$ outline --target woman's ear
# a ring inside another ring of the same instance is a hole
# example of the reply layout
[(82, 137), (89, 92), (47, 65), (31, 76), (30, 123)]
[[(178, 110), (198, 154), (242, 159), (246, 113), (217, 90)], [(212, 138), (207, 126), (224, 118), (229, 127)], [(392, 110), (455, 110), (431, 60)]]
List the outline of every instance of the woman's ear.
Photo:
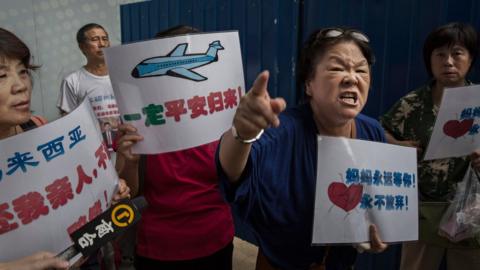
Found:
[(311, 97), (311, 88), (310, 84), (311, 85), (310, 81), (306, 81), (308, 82), (305, 82), (305, 94), (310, 97)]

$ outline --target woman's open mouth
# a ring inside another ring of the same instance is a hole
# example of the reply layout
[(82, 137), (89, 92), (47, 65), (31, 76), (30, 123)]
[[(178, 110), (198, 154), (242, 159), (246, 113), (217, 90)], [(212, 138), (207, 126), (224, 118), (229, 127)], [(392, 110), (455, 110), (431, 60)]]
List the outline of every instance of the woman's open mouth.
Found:
[(344, 104), (352, 106), (356, 106), (357, 104), (358, 99), (358, 95), (356, 93), (352, 92), (347, 92), (342, 94), (341, 93), (339, 100)]

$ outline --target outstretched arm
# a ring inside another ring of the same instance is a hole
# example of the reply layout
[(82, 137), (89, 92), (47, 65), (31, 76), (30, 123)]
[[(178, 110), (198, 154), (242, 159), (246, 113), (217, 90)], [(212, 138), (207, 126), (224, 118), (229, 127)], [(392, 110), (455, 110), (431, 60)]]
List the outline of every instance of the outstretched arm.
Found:
[(233, 119), (233, 128), (236, 129), (237, 138), (234, 137), (231, 129), (224, 133), (221, 140), (219, 157), (221, 166), (231, 182), (236, 182), (240, 177), (246, 165), (251, 148), (251, 143), (245, 143), (245, 142), (258, 136), (262, 130), (269, 126), (278, 127), (280, 123), (278, 116), (286, 107), (285, 101), (281, 98), (270, 99), (267, 89), (269, 74), (267, 70), (258, 75), (252, 87), (246, 95), (241, 100)]

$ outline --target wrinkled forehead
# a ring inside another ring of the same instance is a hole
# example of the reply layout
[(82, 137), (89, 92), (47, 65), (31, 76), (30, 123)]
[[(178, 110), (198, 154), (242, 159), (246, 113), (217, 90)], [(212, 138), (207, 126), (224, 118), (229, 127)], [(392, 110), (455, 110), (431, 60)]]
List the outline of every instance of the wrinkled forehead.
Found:
[(364, 64), (368, 65), (367, 59), (363, 53), (358, 45), (353, 42), (347, 42), (342, 42), (335, 44), (333, 44), (325, 49), (324, 52), (320, 52), (318, 56), (317, 64), (323, 61), (334, 61), (338, 62), (345, 61), (351, 62), (355, 64)]
[(85, 32), (85, 37), (90, 38), (97, 36), (104, 37), (108, 37), (108, 34), (104, 29), (96, 27)]

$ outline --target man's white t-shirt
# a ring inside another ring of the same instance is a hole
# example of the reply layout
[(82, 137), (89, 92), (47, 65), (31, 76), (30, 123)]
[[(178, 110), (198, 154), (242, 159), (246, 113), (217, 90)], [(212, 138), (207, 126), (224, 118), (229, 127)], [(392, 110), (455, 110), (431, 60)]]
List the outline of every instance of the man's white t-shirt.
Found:
[[(83, 67), (82, 68), (70, 74), (64, 78), (61, 85), (59, 97), (57, 103), (57, 107), (63, 111), (68, 113), (75, 109), (85, 98), (88, 98), (95, 114), (99, 121), (102, 132), (110, 132), (110, 129), (116, 130), (120, 120), (120, 116), (114, 95), (110, 79), (108, 75), (102, 76), (95, 75), (89, 72)], [(106, 129), (106, 123), (110, 124), (110, 128)], [(113, 134), (107, 134), (107, 137), (111, 136)]]
[[(92, 106), (95, 111), (100, 113), (109, 110), (108, 104), (114, 104), (118, 117), (118, 109), (116, 109), (116, 104), (110, 79), (108, 75), (100, 76), (95, 75), (89, 72), (83, 67), (82, 68), (66, 76), (62, 82), (60, 93), (57, 103), (57, 107), (68, 113), (75, 109), (84, 99), (88, 97)], [(97, 113), (97, 118), (107, 117), (107, 114), (104, 113), (99, 115)], [(97, 108), (98, 105), (104, 105), (102, 104), (108, 105), (104, 108)]]

